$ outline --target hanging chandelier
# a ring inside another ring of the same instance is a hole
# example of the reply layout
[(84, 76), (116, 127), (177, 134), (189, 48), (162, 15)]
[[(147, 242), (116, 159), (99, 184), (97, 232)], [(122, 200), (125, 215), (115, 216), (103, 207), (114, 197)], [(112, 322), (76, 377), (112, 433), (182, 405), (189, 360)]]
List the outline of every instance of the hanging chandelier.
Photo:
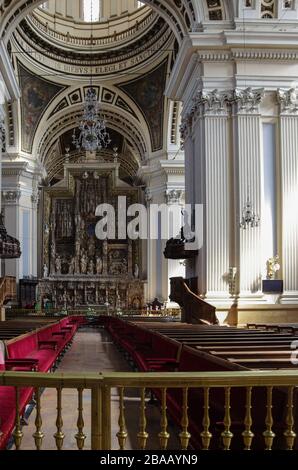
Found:
[(254, 228), (259, 226), (260, 218), (253, 210), (252, 203), (251, 203), (249, 198), (248, 198), (242, 212), (242, 217), (240, 223), (240, 228), (244, 229), (244, 230), (248, 228)]
[(93, 86), (92, 46), (93, 44), (93, 3), (91, 0), (91, 25), (90, 48), (91, 67), (90, 84), (86, 92), (83, 107), (83, 116), (79, 126), (79, 136), (76, 135), (76, 130), (74, 129), (72, 137), (72, 142), (76, 149), (83, 149), (89, 152), (95, 152), (107, 147), (111, 142), (109, 134), (106, 128), (106, 123), (105, 119), (100, 117), (99, 112), (100, 103), (97, 99), (97, 95), (96, 90)]
[(79, 133), (78, 137), (75, 130), (73, 131), (72, 142), (76, 147), (78, 149), (84, 149), (87, 151), (94, 152), (103, 148), (107, 148), (111, 141), (109, 134), (106, 128), (106, 124), (105, 120), (100, 118), (99, 113), (99, 103), (97, 100), (96, 91), (92, 86), (92, 80), (90, 86), (88, 89), (85, 96), (83, 116), (79, 126)]

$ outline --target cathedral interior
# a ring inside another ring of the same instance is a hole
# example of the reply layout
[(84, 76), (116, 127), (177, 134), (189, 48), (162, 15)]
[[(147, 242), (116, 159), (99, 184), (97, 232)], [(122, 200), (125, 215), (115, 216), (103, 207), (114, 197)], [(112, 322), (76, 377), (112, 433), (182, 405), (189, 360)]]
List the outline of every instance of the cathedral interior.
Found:
[(210, 450), (298, 450), (297, 426), (298, 242), (297, 190), (298, 186), (298, 0), (0, 0), (0, 450), (85, 450)]

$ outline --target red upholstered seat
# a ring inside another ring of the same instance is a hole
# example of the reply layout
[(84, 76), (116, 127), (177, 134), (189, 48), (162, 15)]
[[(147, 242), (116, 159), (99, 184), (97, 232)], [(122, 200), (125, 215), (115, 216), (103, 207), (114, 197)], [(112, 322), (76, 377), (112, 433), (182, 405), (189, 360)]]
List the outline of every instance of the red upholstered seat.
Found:
[[(71, 317), (63, 319), (59, 322), (45, 327), (36, 332), (32, 332), (14, 340), (7, 342), (7, 352), (9, 359), (5, 359), (5, 348), (4, 343), (0, 341), (0, 371), (10, 370), (17, 371), (31, 371), (36, 368), (40, 371), (45, 372), (49, 371), (55, 362), (61, 352), (72, 339), (77, 329), (78, 325), (83, 320)], [(5, 449), (15, 425), (15, 388), (8, 386), (0, 386), (0, 449)], [(33, 388), (27, 387), (20, 389), (20, 415), (24, 412), (25, 408), (32, 396), (33, 392)], [(53, 333), (59, 333), (54, 336)]]
[[(14, 427), (15, 419), (15, 391), (14, 387), (4, 386), (0, 386), (0, 449), (4, 449)], [(27, 403), (31, 398), (33, 392), (33, 388), (20, 388), (20, 412), (22, 413)], [(5, 360), (5, 350), (4, 343), (0, 340), (0, 371), (6, 371)], [(23, 369), (27, 371), (29, 366), (25, 367), (25, 360), (24, 362)], [(19, 370), (17, 367), (14, 369)]]

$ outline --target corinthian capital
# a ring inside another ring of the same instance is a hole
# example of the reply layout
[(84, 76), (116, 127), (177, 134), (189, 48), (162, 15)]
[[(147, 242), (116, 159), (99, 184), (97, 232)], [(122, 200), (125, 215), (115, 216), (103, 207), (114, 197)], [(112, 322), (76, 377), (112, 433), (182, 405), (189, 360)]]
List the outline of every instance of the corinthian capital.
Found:
[(264, 89), (253, 89), (250, 87), (243, 90), (235, 89), (234, 94), (234, 101), (238, 104), (238, 108), (239, 112), (252, 113), (258, 112), (259, 106), (264, 95)]
[(223, 114), (227, 113), (228, 109), (233, 97), (233, 93), (230, 91), (220, 91), (216, 89), (212, 91), (199, 91), (195, 99), (196, 108), (204, 107), (204, 112), (208, 114)]
[(180, 204), (182, 199), (184, 198), (185, 194), (184, 190), (176, 189), (172, 189), (174, 190), (167, 190), (165, 193), (167, 204)]
[(295, 88), (292, 88), (288, 89), (278, 89), (277, 92), (277, 99), (280, 105), (280, 109), (282, 113), (295, 113), (298, 111), (298, 107), (297, 103), (298, 93), (296, 89)]
[(11, 204), (16, 204), (20, 198), (21, 196), (21, 192), (18, 188), (17, 190), (12, 190), (4, 191), (2, 192), (2, 196), (4, 203)]

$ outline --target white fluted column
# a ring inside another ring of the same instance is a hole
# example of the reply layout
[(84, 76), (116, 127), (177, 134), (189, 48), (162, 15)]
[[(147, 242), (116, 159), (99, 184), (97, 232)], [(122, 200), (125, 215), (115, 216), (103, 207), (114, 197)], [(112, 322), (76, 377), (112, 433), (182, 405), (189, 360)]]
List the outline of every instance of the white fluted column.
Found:
[[(196, 270), (198, 274), (198, 284), (199, 290), (211, 303), (218, 304), (230, 302), (229, 283), (227, 278), (230, 264), (230, 205), (231, 187), (229, 162), (230, 148), (230, 128), (229, 113), (231, 96), (230, 92), (220, 92), (216, 90), (212, 92), (200, 92), (194, 102), (192, 125), (192, 132), (194, 140), (194, 169), (192, 185), (195, 204), (204, 204), (204, 226), (199, 228), (204, 230), (204, 243), (198, 254)], [(186, 161), (188, 159), (186, 147)]]
[(230, 223), (229, 190), (230, 186), (229, 169), (229, 140), (228, 117), (227, 112), (220, 115), (207, 115), (205, 119), (206, 161), (206, 237), (207, 261), (206, 265), (207, 285), (206, 297), (212, 301), (213, 297), (216, 301), (229, 298), (229, 284), (227, 280), (227, 276), (229, 269), (229, 256), (230, 246), (229, 239)]
[(279, 98), (281, 107), (280, 122), (281, 158), (281, 171), (282, 227), (282, 265), (284, 285), (284, 293), (281, 300), (282, 303), (298, 303), (298, 213), (297, 209), (298, 193), (298, 161), (297, 157), (298, 151), (298, 117), (297, 92), (293, 90), (283, 91), (279, 89)]
[[(239, 299), (240, 303), (263, 301), (263, 297), (261, 289), (262, 274), (266, 265), (266, 256), (264, 252), (262, 242), (266, 242), (262, 238), (262, 166), (261, 125), (259, 107), (263, 94), (263, 90), (248, 90), (236, 90), (235, 95), (236, 104), (235, 108), (236, 112), (234, 132), (235, 152), (235, 188), (238, 195), (235, 202), (235, 219), (236, 239), (238, 247), (238, 265)], [(243, 229), (239, 227), (240, 219), (249, 197), (253, 210), (261, 219), (259, 227)]]

